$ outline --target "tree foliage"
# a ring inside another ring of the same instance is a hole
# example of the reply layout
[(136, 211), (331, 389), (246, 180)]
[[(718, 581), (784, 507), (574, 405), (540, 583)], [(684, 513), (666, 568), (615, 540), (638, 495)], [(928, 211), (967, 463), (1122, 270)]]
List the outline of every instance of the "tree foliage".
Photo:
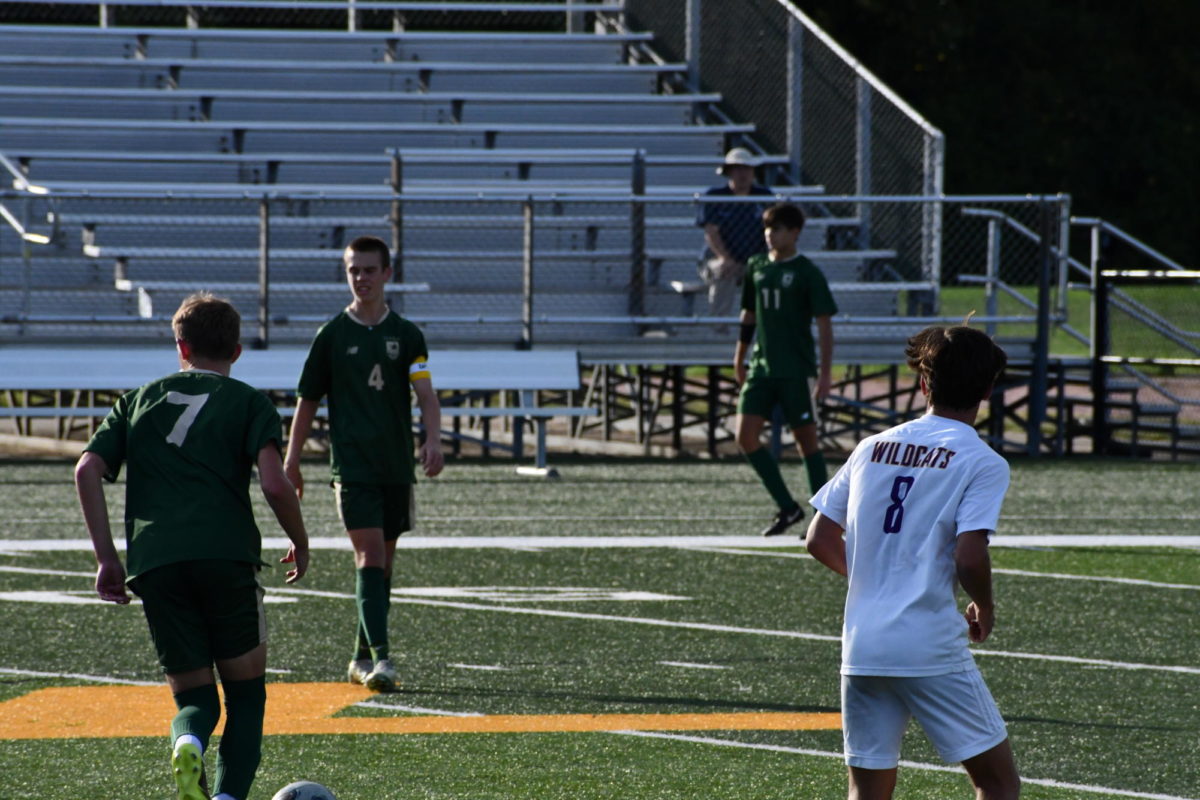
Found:
[(1200, 52), (1195, 39), (1200, 27), (1200, 3), (1195, 0), (1148, 0), (1139, 3), (1110, 0), (1005, 0), (841, 0), (816, 6), (802, 2), (801, 8), (944, 133), (947, 139), (946, 191), (962, 193), (1071, 193), (1074, 213), (1107, 219), (1188, 266), (1200, 266), (1200, 189)]

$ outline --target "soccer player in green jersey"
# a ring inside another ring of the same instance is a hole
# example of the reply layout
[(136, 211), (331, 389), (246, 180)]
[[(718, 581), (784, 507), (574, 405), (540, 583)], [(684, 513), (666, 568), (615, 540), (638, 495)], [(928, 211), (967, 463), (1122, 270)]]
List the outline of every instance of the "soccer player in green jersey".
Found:
[(390, 311), (384, 289), (393, 274), (387, 243), (365, 235), (352, 241), (344, 253), (346, 276), (353, 298), (348, 308), (321, 327), (312, 344), (299, 381), (298, 399), (285, 462), (286, 473), (301, 495), (303, 490), (299, 458), (322, 398), (328, 397), (332, 479), (337, 507), (355, 554), (357, 617), (355, 651), (348, 668), (348, 679), (381, 693), (397, 689), (396, 672), (389, 654), (388, 619), (391, 580), (397, 538), (414, 526), (413, 488), (415, 473), (410, 387), (419, 406), (426, 437), (420, 448), (420, 462), (427, 477), (437, 476), (444, 466), (440, 443), (440, 405), (432, 386), (425, 340), (418, 326)]
[[(282, 434), (278, 411), (263, 393), (229, 376), (231, 366), (240, 354), (238, 312), (228, 303), (206, 293), (186, 298), (172, 319), (181, 371), (149, 383), (121, 397), (88, 444), (74, 472), (77, 491), (98, 564), (96, 587), (102, 600), (128, 605), (127, 585), (140, 598), (156, 651), (179, 711), (172, 721), (172, 767), (180, 800), (209, 798), (202, 757), (222, 712), (212, 669), (215, 662), (224, 690), (226, 721), (217, 756), (214, 789), (219, 800), (246, 800), (260, 760), (265, 699), (266, 633), (261, 584), (261, 542), (249, 496), (252, 468), (257, 466), (263, 493), (292, 544), (282, 562), (291, 563), (287, 584), (302, 578), (309, 564), (308, 541), (298, 501), (284, 472), (280, 452)], [(115, 481), (122, 464), (127, 464), (126, 511), (127, 565), (123, 565), (114, 546), (102, 481)]]
[[(741, 330), (734, 357), (735, 376), (742, 388), (739, 396), (736, 439), (740, 449), (780, 509), (774, 520), (762, 533), (767, 536), (780, 534), (805, 517), (804, 511), (790, 493), (775, 461), (760, 439), (766, 420), (779, 405), (805, 463), (813, 494), (827, 481), (827, 469), (817, 436), (817, 406), (830, 392), (833, 339), (831, 317), (838, 311), (824, 275), (809, 259), (797, 252), (796, 243), (806, 220), (799, 207), (785, 203), (772, 206), (762, 214), (768, 253), (749, 257), (741, 301)], [(821, 356), (818, 360), (811, 330), (815, 319)], [(747, 368), (746, 355), (752, 341), (754, 346)]]

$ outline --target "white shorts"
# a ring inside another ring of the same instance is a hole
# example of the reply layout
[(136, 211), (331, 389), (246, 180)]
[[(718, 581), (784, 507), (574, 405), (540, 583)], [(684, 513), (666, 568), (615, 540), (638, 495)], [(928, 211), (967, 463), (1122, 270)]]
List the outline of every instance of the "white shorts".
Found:
[(841, 688), (845, 760), (848, 765), (868, 769), (893, 769), (898, 765), (902, 738), (910, 718), (915, 718), (946, 763), (958, 763), (987, 751), (1007, 739), (1007, 731), (994, 700), (977, 669), (970, 670), (926, 677), (907, 677), (843, 675)]

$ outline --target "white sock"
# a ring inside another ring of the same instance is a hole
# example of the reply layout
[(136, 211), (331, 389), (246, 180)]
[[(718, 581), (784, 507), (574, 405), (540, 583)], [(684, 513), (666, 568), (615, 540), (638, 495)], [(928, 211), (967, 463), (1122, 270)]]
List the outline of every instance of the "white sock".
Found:
[(182, 734), (175, 740), (174, 747), (174, 752), (178, 752), (181, 746), (185, 744), (193, 744), (203, 754), (204, 749), (200, 740), (195, 736), (191, 734)]
[(215, 796), (212, 800), (236, 800), (238, 799), (233, 797), (233, 796), (223, 792)]

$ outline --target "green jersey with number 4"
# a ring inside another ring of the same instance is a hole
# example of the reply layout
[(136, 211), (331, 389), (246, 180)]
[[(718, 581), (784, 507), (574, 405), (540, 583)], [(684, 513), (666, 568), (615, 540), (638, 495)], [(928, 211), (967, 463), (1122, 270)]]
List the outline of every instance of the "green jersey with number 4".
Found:
[(301, 375), (298, 391), (300, 398), (317, 402), (328, 395), (332, 472), (335, 483), (411, 483), (415, 481), (410, 386), (411, 380), (430, 377), (426, 363), (428, 356), (424, 335), (416, 325), (391, 311), (377, 325), (367, 326), (346, 310), (322, 326), (315, 337)]
[(190, 370), (158, 379), (120, 397), (85, 449), (102, 457), (108, 468), (105, 478), (115, 482), (123, 463), (127, 465), (126, 509), (127, 571), (129, 579), (159, 566), (188, 560), (221, 559), (261, 564), (261, 536), (255, 522), (249, 492), (252, 468), (261, 449), (272, 441), (277, 447), (283, 439), (278, 411), (263, 393), (240, 381), (210, 371)]
[(817, 363), (812, 326), (815, 317), (837, 314), (837, 308), (824, 275), (807, 257), (799, 254), (785, 261), (771, 261), (767, 254), (756, 254), (748, 260), (740, 308), (755, 313), (757, 329), (756, 339), (749, 365), (749, 377), (793, 378), (816, 377)]

